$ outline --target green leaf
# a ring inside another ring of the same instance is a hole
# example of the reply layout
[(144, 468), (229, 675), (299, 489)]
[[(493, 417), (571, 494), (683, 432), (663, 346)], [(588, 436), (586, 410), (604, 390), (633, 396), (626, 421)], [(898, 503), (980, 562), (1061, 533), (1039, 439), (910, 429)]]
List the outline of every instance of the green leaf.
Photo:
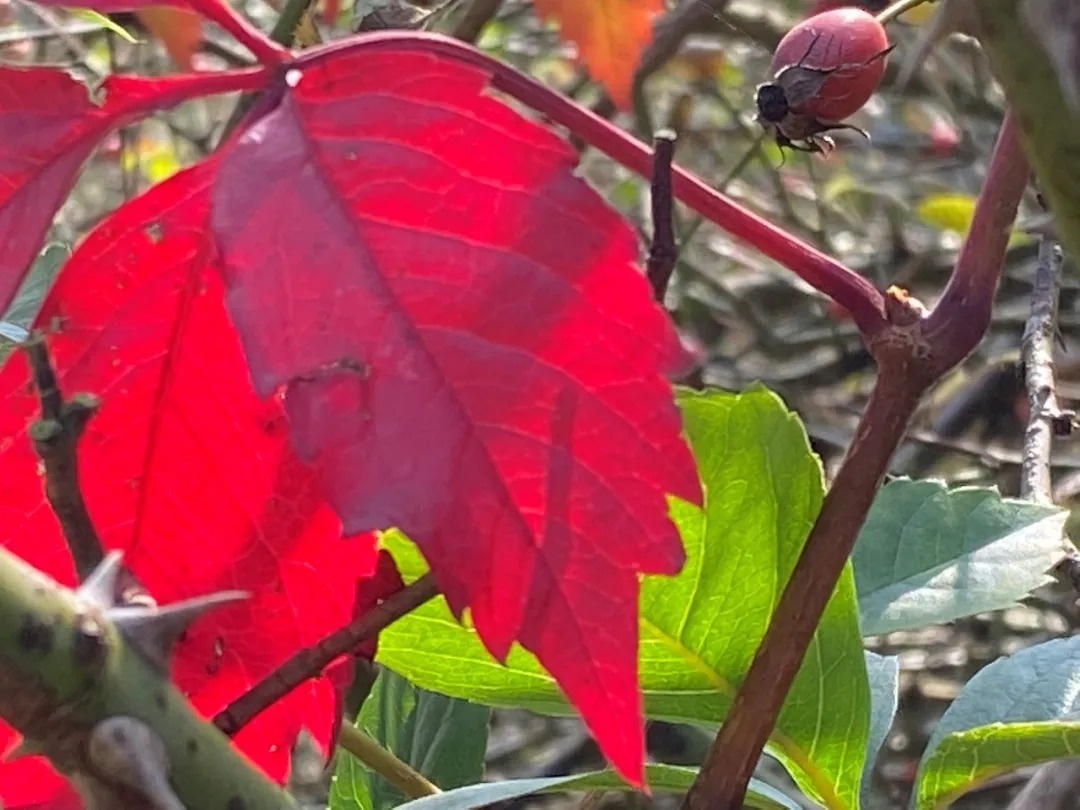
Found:
[(69, 12), (75, 17), (90, 23), (95, 24), (116, 34), (129, 43), (136, 44), (141, 42), (131, 34), (122, 26), (107, 16), (91, 9), (90, 8), (70, 8)]
[(870, 728), (867, 747), (867, 757), (861, 781), (860, 795), (862, 807), (874, 807), (882, 804), (872, 798), (872, 779), (876, 758), (887, 737), (895, 716), (898, 704), (899, 657), (895, 656), (882, 656), (869, 651), (865, 652), (867, 672), (871, 695)]
[[(438, 795), (421, 798), (401, 806), (398, 810), (468, 810), (496, 802), (532, 794), (600, 789), (617, 790), (633, 790), (612, 771), (606, 770), (571, 776), (512, 780), (471, 785)], [(656, 790), (682, 793), (689, 789), (697, 773), (697, 769), (661, 764), (646, 765), (646, 777), (650, 785)], [(744, 806), (766, 810), (798, 810), (799, 804), (776, 789), (756, 779), (751, 779)]]
[[(927, 224), (939, 230), (948, 231), (964, 236), (969, 230), (975, 210), (976, 199), (974, 195), (957, 192), (948, 191), (928, 195), (918, 202), (915, 209), (918, 216)], [(1010, 234), (1009, 246), (1027, 241), (1028, 237), (1015, 228)]]
[[(382, 669), (357, 718), (356, 726), (445, 791), (479, 781), (483, 777), (484, 759), (491, 711), (487, 707), (419, 689), (394, 672)], [(354, 757), (342, 754), (339, 759), (331, 787), (330, 806), (333, 810), (387, 810), (403, 803), (405, 797), (381, 776), (372, 772)]]
[[(648, 717), (715, 727), (724, 717), (768, 623), (773, 608), (820, 507), (823, 491), (821, 471), (801, 425), (773, 393), (757, 388), (740, 395), (715, 392), (680, 396), (686, 430), (695, 453), (707, 496), (704, 508), (673, 500), (672, 515), (681, 532), (688, 560), (680, 576), (645, 578), (642, 589), (639, 670)], [(768, 748), (790, 771), (802, 789), (831, 808), (855, 807), (867, 744), (870, 701), (851, 572), (846, 570), (785, 704)], [(555, 684), (532, 657), (519, 648), (512, 649), (505, 668), (490, 658), (473, 634), (460, 629), (442, 600), (433, 601), (392, 625), (380, 635), (379, 660), (425, 688), (493, 705), (522, 707), (543, 713), (566, 714), (571, 711)], [(418, 553), (399, 535), (390, 532), (384, 537), (407, 580), (418, 576), (426, 569)]]
[(974, 676), (944, 714), (928, 744), (917, 777), (912, 805), (920, 810), (944, 807), (974, 786), (1001, 773), (1026, 765), (1080, 755), (1080, 648), (1080, 635), (1042, 643), (991, 663)]
[(995, 489), (971, 487), (948, 490), (942, 482), (899, 479), (888, 483), (877, 495), (852, 554), (863, 634), (875, 635), (939, 623), (980, 612), (1005, 608), (1048, 581), (1046, 572), (1067, 554), (1064, 526), (1068, 513), (1057, 508), (1001, 497)]
[(4, 320), (24, 329), (28, 329), (39, 309), (48, 289), (60, 268), (70, 255), (70, 250), (68, 246), (58, 241), (45, 246), (33, 262), (10, 307), (3, 316)]

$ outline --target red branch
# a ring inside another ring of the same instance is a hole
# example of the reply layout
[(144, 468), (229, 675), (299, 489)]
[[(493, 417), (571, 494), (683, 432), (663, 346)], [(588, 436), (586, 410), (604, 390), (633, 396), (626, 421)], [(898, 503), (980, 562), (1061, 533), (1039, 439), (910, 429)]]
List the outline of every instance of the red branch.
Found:
[(944, 366), (941, 373), (959, 362), (978, 342), (987, 329), (1005, 252), (1019, 201), (1028, 182), (1029, 166), (1020, 145), (1012, 115), (1006, 114), (988, 167), (985, 188), (994, 188), (996, 192), (985, 201), (981, 195), (969, 232), (944, 293), (926, 320), (925, 329), (928, 339), (940, 352), (935, 359)]
[(188, 0), (190, 7), (196, 12), (219, 25), (250, 51), (263, 65), (272, 66), (284, 64), (292, 57), (291, 51), (270, 39), (223, 0)]
[[(652, 174), (653, 150), (604, 119), (516, 69), (457, 40), (433, 34), (395, 31), (382, 31), (303, 51), (291, 65), (297, 69), (358, 50), (413, 50), (442, 54), (480, 68), (492, 76), (492, 85), (566, 128), (581, 139), (646, 179)], [(870, 340), (887, 326), (884, 295), (874, 285), (833, 258), (730, 200), (685, 170), (673, 166), (674, 192), (678, 199), (737, 238), (796, 273), (801, 278), (848, 310), (866, 340)]]

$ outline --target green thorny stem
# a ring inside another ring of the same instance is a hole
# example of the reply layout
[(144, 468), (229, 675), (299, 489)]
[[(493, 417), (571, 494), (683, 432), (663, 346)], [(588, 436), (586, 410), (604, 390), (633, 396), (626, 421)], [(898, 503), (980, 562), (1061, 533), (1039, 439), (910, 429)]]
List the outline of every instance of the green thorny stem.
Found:
[[(184, 603), (155, 608), (129, 607), (136, 615), (124, 614), (124, 606), (109, 607), (116, 583), (100, 580), (94, 592), (68, 590), (8, 552), (0, 548), (0, 706), (0, 716), (25, 738), (22, 753), (43, 754), (78, 787), (88, 808), (258, 808), (262, 810), (296, 810), (296, 803), (251, 763), (193, 709), (185, 696), (170, 683), (166, 662), (155, 661), (151, 654), (158, 644), (164, 645), (199, 612), (177, 611)], [(124, 751), (100, 744), (123, 739), (105, 731), (119, 725), (132, 743)], [(133, 738), (128, 732), (146, 732)]]
[(893, 323), (868, 344), (880, 368), (873, 390), (849, 448), (775, 610), (769, 628), (697, 779), (683, 802), (683, 810), (736, 810), (741, 807), (749, 780), (807, 650), (821, 616), (839, 578), (888, 465), (924, 392), (973, 350), (987, 329), (1011, 225), (1028, 180), (1028, 168), (1011, 116), (1005, 116), (969, 232), (946, 289), (935, 308), (928, 314), (898, 293), (889, 299)]

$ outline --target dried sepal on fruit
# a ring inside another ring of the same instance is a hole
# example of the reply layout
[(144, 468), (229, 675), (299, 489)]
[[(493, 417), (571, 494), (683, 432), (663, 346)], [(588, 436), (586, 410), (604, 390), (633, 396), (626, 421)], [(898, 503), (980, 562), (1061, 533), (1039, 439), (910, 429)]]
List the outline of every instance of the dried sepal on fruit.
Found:
[(779, 146), (807, 152), (826, 152), (835, 147), (828, 131), (846, 128), (867, 136), (859, 127), (841, 122), (862, 107), (877, 88), (884, 73), (886, 57), (891, 50), (884, 27), (871, 15), (857, 8), (841, 8), (811, 17), (794, 26), (777, 46), (772, 63), (772, 80), (759, 86), (756, 93), (757, 119), (774, 137)]

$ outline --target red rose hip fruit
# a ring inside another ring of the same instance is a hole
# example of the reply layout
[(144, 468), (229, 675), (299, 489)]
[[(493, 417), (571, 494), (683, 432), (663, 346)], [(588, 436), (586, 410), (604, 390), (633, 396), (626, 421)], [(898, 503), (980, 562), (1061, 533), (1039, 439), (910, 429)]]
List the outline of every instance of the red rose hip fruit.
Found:
[(869, 13), (861, 9), (848, 7), (827, 11), (804, 20), (793, 27), (776, 47), (772, 62), (772, 73), (776, 82), (783, 85), (783, 75), (793, 70), (802, 73), (803, 83), (788, 81), (795, 86), (788, 94), (787, 102), (792, 112), (829, 121), (839, 121), (851, 115), (864, 105), (880, 83), (885, 69), (884, 55), (889, 51), (888, 38), (882, 25)]

